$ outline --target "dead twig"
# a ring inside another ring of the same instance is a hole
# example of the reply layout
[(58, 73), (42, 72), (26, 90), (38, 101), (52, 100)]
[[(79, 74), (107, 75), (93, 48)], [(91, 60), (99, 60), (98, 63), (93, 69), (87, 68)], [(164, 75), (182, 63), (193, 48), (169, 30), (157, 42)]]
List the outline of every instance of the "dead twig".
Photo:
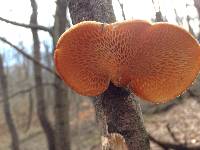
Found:
[[(36, 85), (32, 86), (26, 89), (20, 90), (16, 92), (8, 97), (9, 100), (19, 95), (31, 92), (32, 90), (38, 87), (39, 86), (34, 86)], [(52, 83), (43, 83), (43, 86), (54, 86), (54, 84)], [(2, 103), (2, 100), (0, 100), (0, 103)]]
[(149, 133), (149, 137), (150, 141), (154, 142), (156, 144), (161, 147), (165, 150), (173, 149), (176, 150), (200, 150), (200, 145), (194, 146), (188, 146), (190, 145), (186, 146), (185, 144), (180, 144), (167, 142), (159, 140), (155, 138), (151, 135)]
[(0, 56), (0, 89), (2, 92), (3, 111), (5, 118), (5, 122), (8, 127), (8, 130), (10, 134), (11, 142), (11, 149), (14, 150), (20, 150), (19, 141), (19, 137), (18, 133), (17, 128), (13, 119), (12, 113), (11, 112), (11, 108), (10, 104), (8, 100), (9, 99), (8, 96), (8, 85), (7, 78), (5, 74), (3, 60), (1, 54)]
[(7, 40), (5, 38), (1, 37), (0, 36), (0, 40), (3, 42), (7, 44), (16, 50), (25, 57), (41, 67), (42, 68), (46, 70), (50, 73), (55, 75), (56, 76), (58, 75), (54, 72), (56, 71), (54, 71), (48, 67), (43, 64), (39, 62), (31, 56), (28, 54), (23, 50), (18, 47)]
[(34, 102), (33, 104), (33, 99), (31, 91), (29, 93), (29, 104), (28, 115), (28, 119), (27, 124), (25, 129), (25, 133), (26, 132), (30, 129), (32, 121), (33, 112)]
[(52, 29), (44, 26), (33, 24), (28, 24), (20, 23), (13, 21), (11, 21), (7, 19), (0, 17), (0, 20), (10, 24), (22, 27), (27, 28), (35, 29), (44, 31), (48, 32), (51, 36), (53, 36), (53, 32)]
[(166, 125), (166, 126), (169, 133), (172, 138), (175, 142), (180, 144), (181, 143), (172, 130), (169, 124)]
[(37, 136), (41, 135), (45, 133), (41, 130), (40, 130), (38, 131), (37, 131), (31, 134), (26, 137), (21, 139), (20, 142), (20, 144), (23, 144), (33, 139), (34, 138), (39, 137)]
[(121, 0), (118, 0), (118, 2), (121, 8), (123, 19), (126, 20), (126, 18), (124, 10), (124, 6), (122, 2), (119, 1)]

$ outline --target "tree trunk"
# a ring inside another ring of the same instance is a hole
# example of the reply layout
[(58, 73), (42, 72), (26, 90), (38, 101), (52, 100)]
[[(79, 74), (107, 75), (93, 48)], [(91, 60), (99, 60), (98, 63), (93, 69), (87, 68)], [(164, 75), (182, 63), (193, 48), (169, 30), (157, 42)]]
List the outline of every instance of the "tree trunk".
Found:
[(2, 94), (3, 102), (3, 108), (6, 121), (7, 124), (11, 135), (12, 145), (11, 143), (12, 149), (13, 150), (20, 150), (19, 143), (19, 139), (18, 135), (17, 130), (14, 123), (10, 109), (10, 105), (8, 99), (9, 99), (8, 96), (8, 86), (6, 76), (4, 72), (4, 70), (2, 57), (0, 54), (0, 82)]
[[(55, 121), (55, 126), (56, 146), (56, 150), (69, 150), (71, 149), (70, 142), (70, 134), (69, 115), (69, 101), (67, 97), (67, 92), (69, 91), (65, 87), (61, 79), (57, 76), (58, 77), (55, 77)], [(54, 46), (61, 34), (66, 30), (67, 24), (67, 20), (66, 15), (68, 3), (67, 0), (57, 0), (57, 2), (54, 26)]]
[(73, 24), (80, 23), (78, 22), (90, 20), (91, 21), (98, 21), (104, 23), (111, 23), (116, 21), (112, 5), (112, 0), (70, 0), (69, 5), (69, 9), (72, 21)]
[(200, 0), (194, 0), (194, 6), (196, 7), (198, 15), (199, 21), (200, 19)]
[[(46, 111), (46, 107), (44, 95), (44, 88), (42, 84), (42, 68), (38, 65), (34, 63), (33, 62), (34, 71), (34, 75), (35, 83), (37, 87), (36, 90), (37, 108), (37, 113), (38, 117), (47, 139), (48, 147), (49, 150), (55, 150), (55, 138), (53, 129), (48, 119)], [(33, 37), (33, 51), (34, 59), (40, 62), (41, 58), (40, 49), (40, 45), (37, 29), (31, 29)], [(37, 26), (37, 5), (35, 0), (31, 0), (31, 4), (33, 12), (32, 13), (30, 21), (30, 24), (36, 24)]]
[[(122, 88), (117, 87), (110, 83), (109, 88), (102, 94), (95, 99), (95, 106), (98, 123), (101, 130), (102, 138), (102, 149), (105, 150), (149, 150), (150, 148), (148, 136), (143, 124), (142, 116), (140, 107), (138, 103), (134, 97), (129, 92)], [(101, 22), (111, 23), (116, 21), (112, 6), (112, 0), (71, 0), (69, 4), (69, 10), (71, 15), (72, 23), (75, 24), (82, 21), (87, 20), (93, 20)]]
[[(102, 129), (101, 133), (103, 133), (102, 141), (103, 145), (102, 144), (103, 149), (108, 150), (144, 150), (148, 150), (149, 148), (149, 140), (144, 125), (143, 126), (142, 114), (139, 103), (134, 98), (134, 96), (124, 89), (115, 86), (111, 83), (109, 87), (104, 93), (97, 97), (95, 101), (95, 105), (97, 116), (98, 124), (99, 124), (101, 129)], [(124, 148), (119, 148), (122, 147)]]

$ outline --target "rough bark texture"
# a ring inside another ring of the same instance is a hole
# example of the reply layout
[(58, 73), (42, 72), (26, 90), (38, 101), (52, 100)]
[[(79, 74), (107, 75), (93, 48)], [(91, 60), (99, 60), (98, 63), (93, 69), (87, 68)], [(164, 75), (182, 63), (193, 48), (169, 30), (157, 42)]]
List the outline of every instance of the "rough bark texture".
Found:
[(200, 0), (194, 0), (194, 5), (196, 8), (198, 13), (198, 17), (200, 21)]
[[(48, 144), (48, 149), (51, 150), (55, 150), (55, 138), (53, 128), (52, 128), (47, 116), (46, 110), (46, 106), (44, 96), (44, 88), (42, 84), (42, 68), (36, 64), (34, 63), (33, 62), (34, 75), (35, 83), (37, 87), (35, 91), (36, 91), (37, 107), (37, 114), (40, 121), (42, 127), (46, 136)], [(37, 29), (31, 29), (33, 37), (33, 51), (34, 59), (40, 62), (41, 58), (40, 49), (40, 45)], [(31, 0), (32, 11), (33, 11), (31, 16), (30, 23), (31, 24), (36, 24), (37, 26), (37, 5), (35, 0)]]
[(2, 92), (1, 95), (2, 93), (3, 103), (3, 108), (6, 121), (9, 130), (11, 135), (11, 142), (12, 142), (11, 146), (12, 150), (20, 150), (19, 143), (19, 139), (18, 135), (17, 130), (14, 123), (10, 109), (10, 105), (8, 99), (9, 99), (8, 96), (8, 86), (6, 76), (4, 72), (3, 61), (1, 55), (0, 56), (0, 87)]
[(103, 130), (102, 131), (104, 135), (113, 133), (117, 133), (121, 135), (125, 140), (127, 146), (129, 150), (148, 150), (149, 148), (149, 143), (148, 136), (144, 127), (142, 117), (141, 110), (138, 102), (135, 100), (133, 95), (129, 92), (122, 88), (117, 87), (112, 84), (110, 84), (109, 88), (102, 94), (96, 98), (95, 104), (97, 115), (97, 120), (100, 121), (99, 123)]
[[(140, 107), (138, 103), (131, 94), (122, 88), (116, 87), (111, 83), (108, 89), (102, 94), (95, 99), (95, 106), (97, 117), (98, 123), (101, 130), (102, 136), (102, 149), (107, 150), (127, 150), (125, 149), (134, 150), (146, 150), (150, 149), (148, 136), (144, 127), (142, 119)], [(116, 21), (112, 6), (112, 0), (71, 0), (69, 3), (69, 9), (73, 25), (74, 24), (86, 20), (93, 20), (101, 22), (111, 23)]]
[(69, 4), (68, 0), (57, 0), (56, 3), (56, 7), (55, 18), (53, 31), (54, 37), (53, 35), (54, 41), (54, 45), (55, 47), (56, 43), (60, 36), (66, 29), (67, 28), (69, 27), (69, 21), (67, 19), (67, 12), (68, 2)]
[(70, 0), (69, 5), (69, 9), (73, 25), (74, 24), (75, 24), (82, 21), (90, 20), (102, 22), (109, 23), (115, 22), (116, 20), (113, 9), (112, 4), (112, 0)]
[[(56, 146), (56, 150), (69, 150), (71, 149), (70, 142), (70, 134), (69, 115), (69, 101), (67, 97), (67, 93), (68, 91), (64, 86), (63, 82), (61, 81), (59, 77), (55, 77), (55, 122), (55, 126)], [(66, 29), (68, 21), (67, 21), (66, 17), (68, 2), (67, 0), (57, 0), (56, 5), (57, 3), (56, 10), (54, 28), (54, 47), (56, 42), (60, 36)]]

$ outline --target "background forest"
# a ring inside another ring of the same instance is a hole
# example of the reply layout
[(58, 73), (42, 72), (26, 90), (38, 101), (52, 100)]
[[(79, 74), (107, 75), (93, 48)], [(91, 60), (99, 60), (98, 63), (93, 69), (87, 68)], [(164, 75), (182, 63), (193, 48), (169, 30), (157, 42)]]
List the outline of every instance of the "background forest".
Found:
[[(93, 4), (94, 10), (97, 10), (111, 1), (117, 21), (132, 19), (141, 19), (156, 22), (167, 22), (178, 25), (186, 29), (198, 40), (200, 40), (200, 0), (99, 0), (55, 0), (49, 1), (45, 0), (41, 1), (37, 0), (11, 0), (6, 2), (0, 1), (0, 104), (0, 150), (60, 150), (100, 150), (101, 140), (100, 133), (97, 126), (93, 102), (91, 97), (80, 96), (63, 84), (56, 74), (53, 59), (53, 50), (60, 35), (73, 24), (72, 14), (77, 13), (87, 13), (88, 8), (84, 8), (89, 1)], [(150, 136), (151, 146), (152, 150), (172, 149), (183, 150), (200, 150), (200, 84), (198, 78), (195, 83), (185, 92), (174, 100), (168, 103), (159, 105), (148, 103), (138, 98), (142, 108), (145, 126)], [(75, 3), (81, 3), (81, 8), (76, 7)]]

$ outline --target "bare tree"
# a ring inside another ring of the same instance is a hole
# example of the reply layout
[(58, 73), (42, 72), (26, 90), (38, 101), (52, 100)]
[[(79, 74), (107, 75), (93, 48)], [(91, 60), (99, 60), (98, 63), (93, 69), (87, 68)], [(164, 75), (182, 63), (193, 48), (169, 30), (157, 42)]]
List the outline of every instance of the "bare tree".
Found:
[[(144, 127), (143, 122), (141, 115), (141, 111), (140, 107), (138, 103), (130, 93), (124, 89), (115, 86), (111, 83), (106, 91), (94, 100), (98, 123), (101, 130), (102, 137), (103, 141), (102, 145), (104, 150), (119, 150), (120, 146), (125, 150), (126, 147), (131, 150), (135, 149), (140, 150), (146, 150), (150, 149), (149, 144), (148, 136)], [(104, 23), (111, 23), (116, 21), (112, 5), (112, 0), (72, 0), (69, 4), (69, 8), (72, 21), (73, 24), (83, 21), (88, 20), (93, 20), (98, 21)]]
[(21, 49), (15, 45), (13, 44), (9, 41), (2, 37), (0, 37), (0, 40), (5, 43), (12, 47), (13, 48), (21, 54), (26, 58), (29, 60), (30, 60), (34, 63), (36, 64), (50, 73), (55, 75), (56, 76), (57, 76), (54, 71), (49, 68), (43, 64), (39, 62), (30, 55), (27, 53), (22, 49)]
[[(60, 79), (55, 73), (55, 72), (46, 66), (44, 65), (21, 49), (14, 45), (10, 42), (4, 38), (0, 37), (0, 40), (4, 42), (12, 47), (23, 55), (23, 56), (32, 61), (40, 67), (41, 67), (47, 71), (55, 75), (55, 84), (54, 83), (55, 89), (55, 129), (56, 149), (61, 150), (66, 149), (70, 150), (70, 134), (69, 123), (69, 103), (67, 98), (67, 94), (66, 90), (64, 91), (65, 88), (62, 81)], [(10, 24), (27, 28), (30, 28), (32, 31), (41, 30), (45, 31), (49, 33), (53, 39), (53, 43), (54, 47), (56, 42), (61, 34), (65, 31), (67, 25), (69, 25), (69, 21), (68, 23), (66, 17), (67, 4), (67, 0), (57, 0), (57, 6), (56, 10), (54, 27), (50, 28), (46, 27), (36, 24), (38, 22), (32, 22), (29, 24), (20, 23), (13, 21), (0, 17), (0, 20)]]
[(11, 147), (12, 145), (12, 150), (20, 150), (19, 143), (19, 139), (16, 127), (15, 126), (11, 112), (10, 108), (10, 104), (8, 100), (9, 99), (8, 92), (8, 86), (6, 76), (4, 72), (4, 69), (2, 57), (0, 54), (0, 81), (2, 93), (3, 99), (3, 106), (5, 118), (11, 135), (12, 142)]
[[(65, 150), (63, 149), (69, 150), (71, 149), (70, 142), (70, 134), (69, 115), (69, 101), (67, 98), (67, 94), (68, 90), (66, 89), (65, 91), (61, 89), (63, 89), (65, 88), (63, 83), (61, 79), (59, 77), (55, 77), (55, 96), (55, 128), (56, 146), (56, 150)], [(66, 0), (57, 0), (56, 5), (57, 3), (56, 10), (54, 26), (54, 48), (56, 42), (62, 33), (66, 30), (67, 24), (67, 11), (68, 1)]]
[(34, 24), (28, 24), (20, 23), (13, 21), (11, 21), (7, 19), (0, 17), (0, 20), (5, 22), (11, 24), (18, 26), (25, 27), (23, 28), (28, 28), (40, 30), (48, 32), (51, 36), (53, 35), (52, 30), (51, 28), (46, 28), (48, 27), (43, 26), (36, 24), (38, 25)]
[[(55, 138), (53, 128), (52, 128), (47, 116), (46, 109), (46, 107), (44, 95), (44, 88), (42, 84), (43, 79), (42, 78), (42, 68), (34, 63), (33, 65), (34, 69), (34, 75), (35, 83), (37, 87), (35, 90), (36, 91), (37, 107), (37, 113), (42, 127), (45, 133), (47, 139), (48, 145), (49, 150), (55, 150)], [(32, 33), (33, 37), (33, 49), (34, 59), (40, 62), (41, 58), (40, 47), (39, 37), (38, 36), (37, 29), (31, 28)], [(37, 25), (37, 5), (35, 0), (30, 0), (31, 2), (32, 9), (32, 13), (30, 21), (30, 24), (34, 24)]]

